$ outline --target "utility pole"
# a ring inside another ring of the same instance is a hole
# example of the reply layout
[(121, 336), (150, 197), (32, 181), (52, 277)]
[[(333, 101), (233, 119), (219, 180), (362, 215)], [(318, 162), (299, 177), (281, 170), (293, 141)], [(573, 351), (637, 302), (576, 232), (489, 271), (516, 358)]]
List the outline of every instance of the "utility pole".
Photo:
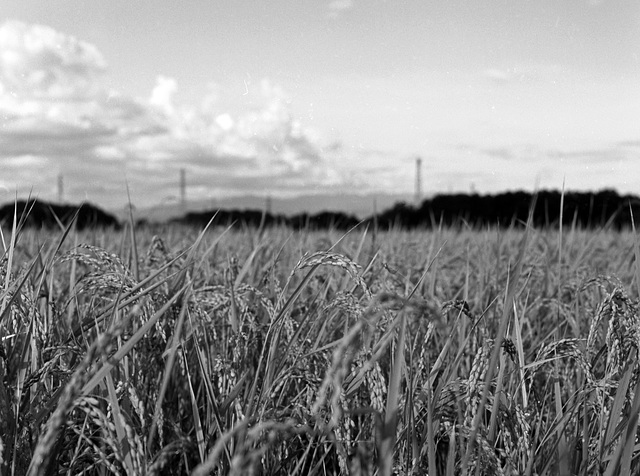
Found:
[(421, 170), (422, 160), (420, 157), (416, 157), (416, 167), (415, 198), (415, 203), (416, 207), (419, 207), (422, 199), (421, 182)]
[(59, 174), (57, 178), (57, 183), (58, 203), (62, 205), (64, 198), (64, 184), (63, 175)]
[(272, 198), (270, 194), (267, 194), (265, 201), (265, 210), (266, 214), (271, 215), (272, 213)]
[(181, 170), (180, 168), (180, 202), (181, 208), (183, 212), (186, 211), (186, 171), (183, 167)]

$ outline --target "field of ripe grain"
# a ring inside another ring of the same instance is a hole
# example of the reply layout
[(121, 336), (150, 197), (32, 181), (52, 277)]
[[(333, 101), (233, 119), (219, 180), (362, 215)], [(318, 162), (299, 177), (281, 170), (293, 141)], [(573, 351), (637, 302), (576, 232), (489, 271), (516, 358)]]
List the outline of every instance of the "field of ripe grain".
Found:
[(345, 236), (338, 232), (293, 232), (286, 230), (156, 228), (117, 232), (44, 232), (3, 230), (0, 270), (0, 474), (160, 474), (477, 475), (636, 474), (640, 469), (637, 429), (640, 409), (638, 287), (634, 234), (605, 231), (439, 230), (420, 232), (354, 230)]

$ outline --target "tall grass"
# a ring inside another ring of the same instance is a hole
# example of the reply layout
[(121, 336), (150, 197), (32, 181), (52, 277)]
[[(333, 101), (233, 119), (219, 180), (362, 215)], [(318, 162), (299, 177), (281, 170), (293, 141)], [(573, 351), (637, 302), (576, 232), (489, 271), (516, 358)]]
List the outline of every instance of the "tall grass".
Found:
[(345, 236), (335, 231), (293, 233), (285, 229), (209, 229), (168, 228), (82, 233), (62, 224), (58, 233), (22, 230), (17, 216), (15, 228), (3, 231), (4, 254), (0, 262), (2, 285), (0, 321), (0, 473), (5, 474), (442, 474), (549, 474), (632, 474), (638, 472), (637, 414), (640, 409), (638, 288), (634, 232), (565, 230), (563, 235), (550, 231), (436, 229), (428, 232), (354, 229)]

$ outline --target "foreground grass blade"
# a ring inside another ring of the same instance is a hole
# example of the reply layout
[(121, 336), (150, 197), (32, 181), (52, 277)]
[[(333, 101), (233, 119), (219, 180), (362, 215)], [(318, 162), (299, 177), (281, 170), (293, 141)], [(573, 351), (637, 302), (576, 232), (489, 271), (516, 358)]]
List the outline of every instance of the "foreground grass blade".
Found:
[[(560, 286), (562, 282), (563, 268), (563, 230), (565, 187), (565, 183), (563, 179), (560, 201), (558, 243), (558, 285)], [(559, 440), (558, 449), (558, 461), (560, 474), (569, 474), (569, 447), (564, 431), (560, 431), (558, 435)], [(553, 390), (554, 388), (555, 406), (556, 414), (558, 419), (562, 419), (563, 415), (563, 408), (562, 395), (559, 378), (558, 361), (554, 361), (555, 371)], [(556, 327), (556, 332), (559, 332), (560, 326), (560, 314), (559, 309), (556, 315), (558, 320)], [(557, 333), (555, 339), (559, 341), (560, 337)], [(560, 295), (561, 289), (556, 291)]]
[[(198, 400), (195, 394), (193, 384), (193, 379), (188, 368), (187, 367), (186, 375), (189, 388), (189, 393), (191, 401), (191, 407), (195, 426), (196, 436), (196, 442), (200, 458), (199, 464), (205, 461), (206, 455), (206, 446), (202, 423), (199, 413)], [(187, 361), (184, 349), (181, 349), (183, 361)]]
[(172, 339), (171, 346), (166, 363), (164, 371), (162, 384), (158, 398), (156, 402), (155, 409), (149, 434), (147, 441), (147, 450), (150, 451), (157, 429), (158, 419), (166, 391), (168, 386), (176, 356), (184, 322), (187, 311), (187, 307), (189, 299), (189, 291), (191, 287), (191, 282), (187, 282), (185, 286), (185, 292), (187, 296), (183, 301)]
[(635, 221), (633, 213), (633, 209), (630, 202), (629, 206), (631, 221), (631, 225), (633, 234), (634, 258), (635, 256), (634, 264), (635, 278), (636, 290), (640, 299), (640, 247), (639, 238), (636, 230)]
[[(624, 436), (619, 442), (615, 452), (614, 458), (609, 462), (605, 476), (612, 476), (616, 474), (624, 475), (631, 474), (631, 462), (634, 452), (634, 445), (636, 441), (636, 435), (640, 411), (640, 379), (639, 379), (634, 390), (634, 398), (631, 406), (629, 410), (629, 415), (626, 421)], [(636, 358), (638, 352), (634, 350), (632, 358)]]
[(379, 459), (379, 474), (382, 476), (391, 476), (393, 468), (393, 458), (399, 409), (398, 407), (402, 377), (404, 370), (404, 359), (406, 328), (406, 318), (405, 313), (401, 311), (398, 333), (398, 339), (395, 350), (389, 381), (385, 414), (380, 440), (378, 457)]
[(127, 438), (126, 431), (122, 424), (123, 418), (112, 377), (110, 371), (105, 377), (105, 383), (107, 387), (109, 400), (113, 413), (113, 420), (121, 451), (124, 458), (125, 468), (128, 475), (132, 476), (136, 475), (131, 455), (131, 448)]
[(85, 395), (92, 391), (100, 382), (123, 357), (130, 352), (133, 348), (156, 322), (181, 298), (188, 288), (189, 285), (187, 284), (177, 292), (141, 327), (118, 349), (118, 351), (105, 362), (102, 367), (93, 374), (91, 379), (82, 387), (80, 394)]
[(136, 229), (134, 220), (133, 215), (133, 204), (132, 206), (128, 182), (127, 185), (128, 210), (129, 220), (130, 239), (131, 261), (131, 265), (132, 273), (136, 282), (139, 281), (139, 264), (138, 251), (136, 235), (135, 229)]

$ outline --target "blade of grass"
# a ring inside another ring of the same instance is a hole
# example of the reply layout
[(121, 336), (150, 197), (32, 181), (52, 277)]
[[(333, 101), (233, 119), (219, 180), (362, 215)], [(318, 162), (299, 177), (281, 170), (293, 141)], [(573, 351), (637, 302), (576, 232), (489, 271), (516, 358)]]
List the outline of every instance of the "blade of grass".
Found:
[(497, 422), (497, 418), (501, 401), (503, 386), (504, 375), (506, 366), (507, 366), (506, 361), (505, 353), (501, 351), (499, 358), (499, 366), (498, 375), (494, 397), (493, 406), (492, 406), (488, 432), (487, 437), (488, 441), (495, 443), (495, 433)]
[[(614, 456), (607, 466), (607, 470), (604, 476), (612, 476), (616, 474), (624, 475), (631, 474), (631, 460), (634, 453), (633, 449), (635, 444), (640, 408), (640, 378), (635, 386), (633, 402), (629, 410), (628, 417), (626, 420), (626, 429), (625, 436), (618, 443)], [(633, 362), (638, 354), (634, 348), (630, 361)], [(634, 366), (629, 366), (630, 370)]]
[(379, 474), (382, 476), (391, 476), (393, 469), (393, 457), (398, 417), (398, 408), (400, 392), (400, 388), (404, 365), (404, 357), (406, 330), (406, 313), (401, 309), (400, 322), (400, 327), (398, 331), (398, 339), (395, 350), (389, 378), (385, 415), (380, 440), (378, 458), (379, 456)]
[(456, 452), (455, 425), (451, 425), (451, 431), (449, 437), (449, 444), (447, 458), (446, 472), (446, 476), (455, 476), (455, 462)]
[(126, 187), (127, 191), (128, 205), (129, 225), (130, 229), (131, 251), (131, 267), (133, 276), (136, 282), (140, 281), (139, 280), (138, 256), (136, 235), (135, 230), (135, 224), (133, 216), (133, 206), (131, 200), (130, 192), (128, 183), (127, 181)]
[(32, 272), (39, 260), (39, 256), (42, 251), (42, 248), (40, 248), (35, 258), (34, 258), (22, 277), (19, 283), (13, 287), (13, 291), (9, 298), (7, 291), (5, 291), (3, 299), (5, 302), (2, 310), (0, 313), (0, 323), (3, 319), (9, 312), (13, 303), (19, 298), (20, 291), (24, 286), (30, 276)]
[(4, 287), (4, 291), (5, 293), (2, 304), (2, 309), (0, 315), (0, 321), (2, 320), (2, 316), (7, 308), (8, 292), (10, 284), (10, 280), (15, 247), (16, 243), (17, 235), (16, 231), (17, 225), (17, 199), (14, 205), (14, 212), (12, 230), (11, 238), (9, 248), (8, 260), (7, 264)]
[[(634, 453), (633, 449), (636, 438), (640, 409), (640, 379), (636, 384), (634, 391), (634, 399), (629, 414), (630, 416), (628, 420), (626, 435), (624, 441), (624, 446), (620, 461), (620, 474), (631, 474), (631, 461)], [(630, 356), (630, 359), (633, 363), (636, 359), (637, 351), (633, 350), (635, 355)]]
[(634, 253), (635, 259), (634, 264), (635, 278), (636, 290), (640, 298), (640, 245), (639, 240), (636, 229), (634, 216), (633, 213), (633, 209), (630, 202), (629, 203), (630, 214), (632, 230), (634, 239)]
[[(213, 437), (215, 434), (215, 429), (217, 428), (219, 435), (222, 436), (225, 430), (224, 422), (228, 420), (223, 415), (217, 402), (218, 396), (217, 396), (213, 385), (206, 368), (204, 352), (197, 341), (194, 341), (198, 363), (203, 379), (204, 387), (209, 404), (214, 418), (215, 428), (209, 428), (208, 436)], [(226, 459), (222, 464), (226, 467), (230, 466), (231, 458), (229, 448), (225, 446), (224, 448), (224, 452)], [(205, 440), (205, 446), (208, 444)]]
[(96, 387), (108, 372), (130, 351), (155, 324), (185, 293), (189, 285), (186, 285), (177, 292), (142, 326), (119, 348), (117, 352), (106, 361), (103, 365), (82, 388), (81, 395), (86, 395)]
[[(199, 464), (205, 461), (206, 455), (206, 446), (202, 424), (201, 417), (200, 419), (198, 402), (194, 390), (191, 375), (188, 365), (185, 365), (185, 370), (188, 386), (192, 412), (196, 435), (196, 444), (200, 458)], [(186, 363), (187, 360), (184, 348), (181, 348), (182, 360)]]
[(164, 398), (170, 380), (183, 326), (188, 305), (189, 298), (191, 294), (191, 283), (189, 280), (185, 286), (185, 297), (182, 301), (182, 304), (178, 320), (175, 326), (171, 346), (165, 366), (161, 388), (157, 399), (150, 429), (147, 441), (147, 451), (150, 452), (157, 428), (158, 421)]
[[(562, 268), (562, 245), (563, 221), (565, 186), (564, 179), (560, 198), (558, 248), (558, 269), (557, 274), (558, 284), (557, 295), (560, 297), (563, 271)], [(558, 461), (560, 474), (569, 474), (569, 447), (565, 433), (562, 430), (558, 435), (559, 439), (558, 444)], [(554, 385), (553, 383), (556, 412), (559, 419), (562, 419), (563, 413), (563, 406), (558, 365), (558, 361), (554, 361)], [(561, 323), (559, 301), (556, 313), (555, 341), (560, 340), (559, 330)]]
[(627, 397), (627, 393), (635, 365), (628, 365), (623, 377), (619, 380), (618, 384), (605, 429), (605, 435), (600, 450), (600, 460), (604, 460), (604, 452), (605, 448), (612, 444), (614, 440), (618, 436), (616, 431), (617, 421), (622, 412)]
[[(428, 381), (426, 386), (427, 410), (427, 422), (426, 420), (427, 432), (428, 460), (429, 474), (437, 474), (436, 455), (436, 443), (434, 435), (434, 419), (435, 399), (432, 384)], [(428, 354), (426, 356), (428, 366), (430, 364)], [(455, 428), (455, 425), (451, 426)]]
[(555, 422), (548, 430), (545, 436), (541, 437), (538, 447), (541, 448), (548, 444), (550, 445), (546, 460), (539, 461), (543, 468), (538, 474), (562, 474), (557, 467), (554, 472), (550, 472), (550, 468), (552, 467), (554, 460), (553, 456), (559, 452), (559, 447), (560, 439), (554, 436), (565, 432), (566, 429), (570, 426), (572, 417), (578, 413), (579, 404), (571, 404), (576, 402), (569, 401), (566, 405), (567, 411), (564, 411), (561, 418), (556, 417)]
[(521, 383), (520, 387), (521, 391), (522, 405), (523, 410), (526, 410), (528, 406), (528, 396), (525, 383), (526, 382), (524, 368), (525, 365), (524, 360), (524, 349), (523, 345), (521, 324), (518, 316), (516, 304), (514, 302), (513, 305), (514, 325), (512, 332), (512, 339), (516, 347), (518, 362), (518, 368), (519, 380)]
[(113, 414), (113, 420), (118, 440), (118, 446), (124, 457), (124, 463), (127, 474), (131, 476), (136, 475), (131, 456), (131, 449), (127, 438), (126, 431), (122, 424), (123, 417), (118, 400), (111, 372), (108, 372), (105, 376), (105, 382), (108, 392), (108, 401), (110, 402)]
[[(67, 325), (71, 328), (73, 321), (73, 317), (75, 312), (77, 308), (77, 299), (78, 297), (74, 292), (72, 296), (69, 300), (69, 304), (67, 308)], [(77, 270), (77, 260), (73, 259), (71, 263), (71, 268), (69, 274), (69, 282), (68, 287), (70, 294), (74, 290), (77, 282), (76, 276)], [(76, 249), (78, 245), (78, 236), (76, 233), (74, 245)]]

